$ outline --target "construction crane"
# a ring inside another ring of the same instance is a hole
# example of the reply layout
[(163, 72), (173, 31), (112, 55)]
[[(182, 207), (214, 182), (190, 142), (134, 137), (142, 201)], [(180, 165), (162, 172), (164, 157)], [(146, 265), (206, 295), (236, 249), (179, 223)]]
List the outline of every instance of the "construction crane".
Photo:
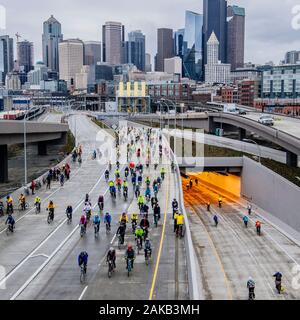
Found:
[(19, 39), (23, 37), (17, 32), (15, 35), (17, 39), (17, 42), (19, 42)]

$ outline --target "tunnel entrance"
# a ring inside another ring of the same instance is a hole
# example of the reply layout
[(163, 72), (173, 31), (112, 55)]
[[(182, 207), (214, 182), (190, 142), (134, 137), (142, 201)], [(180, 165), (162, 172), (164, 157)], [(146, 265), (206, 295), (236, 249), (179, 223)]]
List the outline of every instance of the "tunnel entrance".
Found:
[(240, 174), (236, 173), (216, 172), (191, 172), (187, 171), (182, 177), (184, 191), (187, 189), (187, 184), (191, 178), (194, 186), (197, 178), (198, 184), (202, 186), (217, 192), (226, 197), (227, 196), (231, 198), (238, 199), (241, 197), (241, 179)]

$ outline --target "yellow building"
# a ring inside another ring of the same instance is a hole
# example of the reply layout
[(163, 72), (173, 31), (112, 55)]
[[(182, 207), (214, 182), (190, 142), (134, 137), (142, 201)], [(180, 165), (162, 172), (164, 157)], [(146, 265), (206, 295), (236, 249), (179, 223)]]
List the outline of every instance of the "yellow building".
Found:
[(118, 88), (117, 93), (117, 98), (118, 108), (119, 112), (138, 113), (150, 113), (150, 96), (146, 95), (146, 82), (129, 82), (125, 83), (120, 81)]

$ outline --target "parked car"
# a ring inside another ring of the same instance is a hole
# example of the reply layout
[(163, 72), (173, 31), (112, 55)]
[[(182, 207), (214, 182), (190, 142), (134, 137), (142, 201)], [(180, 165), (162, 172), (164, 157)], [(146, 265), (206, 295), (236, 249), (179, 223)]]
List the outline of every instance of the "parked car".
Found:
[(273, 117), (272, 117), (269, 115), (263, 115), (259, 118), (258, 122), (264, 125), (271, 126), (275, 125), (274, 124), (274, 120)]

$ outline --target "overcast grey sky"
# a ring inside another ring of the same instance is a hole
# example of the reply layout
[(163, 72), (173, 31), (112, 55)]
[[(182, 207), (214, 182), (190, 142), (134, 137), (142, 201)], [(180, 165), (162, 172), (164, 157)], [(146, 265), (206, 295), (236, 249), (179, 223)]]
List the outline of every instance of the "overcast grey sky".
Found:
[[(156, 51), (156, 29), (160, 27), (169, 27), (175, 30), (184, 26), (185, 10), (191, 10), (202, 14), (202, 0), (153, 0), (149, 1), (135, 0), (54, 0), (47, 1), (29, 0), (24, 1), (16, 0), (0, 0), (0, 4), (5, 5), (7, 12), (7, 30), (1, 30), (0, 34), (6, 34), (14, 35), (17, 31), (26, 39), (34, 42), (35, 48), (35, 61), (41, 60), (42, 55), (41, 46), (42, 24), (52, 13), (62, 24), (64, 38), (72, 38), (77, 37), (83, 40), (101, 40), (101, 25), (106, 21), (120, 21), (126, 26), (126, 33), (139, 28), (146, 34), (147, 50), (153, 56)], [(229, 3), (246, 7), (246, 45), (245, 60), (259, 63), (263, 63), (272, 60), (277, 63), (282, 59), (286, 51), (294, 49), (300, 49), (300, 30), (294, 30), (291, 23), (293, 18), (292, 9), (295, 5), (300, 5), (300, 0), (230, 0)]]

